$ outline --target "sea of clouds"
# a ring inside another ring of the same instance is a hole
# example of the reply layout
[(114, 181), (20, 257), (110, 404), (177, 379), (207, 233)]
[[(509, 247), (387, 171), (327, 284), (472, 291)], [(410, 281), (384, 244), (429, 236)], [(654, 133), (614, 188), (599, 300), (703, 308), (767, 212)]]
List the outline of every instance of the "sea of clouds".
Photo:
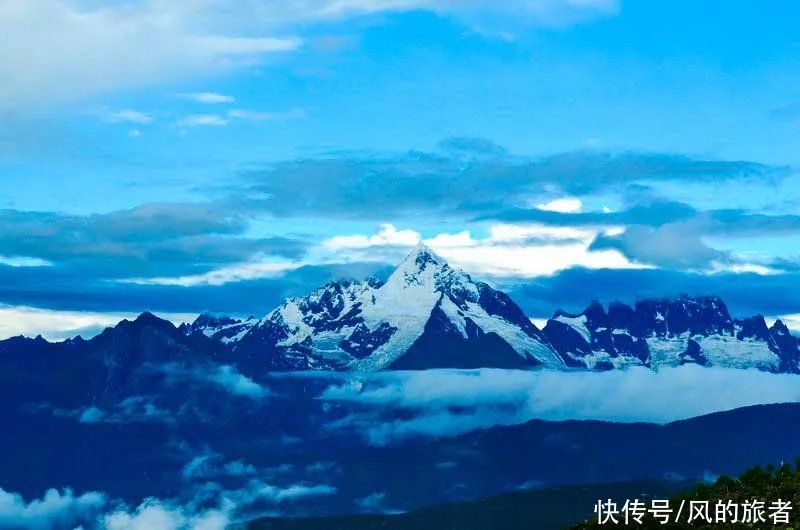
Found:
[[(412, 437), (452, 437), (480, 428), (517, 424), (532, 420), (589, 420), (663, 423), (751, 405), (800, 401), (800, 379), (795, 375), (689, 365), (655, 371), (643, 368), (596, 373), (485, 369), (384, 372), (369, 374), (294, 373), (268, 376), (257, 392), (252, 381), (242, 380), (225, 371), (209, 372), (216, 383), (230, 389), (233, 394), (260, 397), (271, 394), (270, 381), (295, 379), (301, 385), (313, 378), (321, 390), (311, 397), (325, 408), (336, 407), (346, 413), (331, 416), (325, 427), (333, 434), (352, 429), (373, 445), (384, 445)], [(334, 486), (323, 483), (297, 482), (276, 486), (256, 468), (243, 461), (226, 462), (213, 452), (204, 452), (191, 459), (184, 470), (184, 478), (207, 481), (187, 499), (146, 499), (136, 506), (113, 500), (113, 496), (102, 492), (73, 493), (70, 489), (50, 489), (37, 499), (25, 499), (21, 495), (0, 489), (0, 528), (110, 530), (221, 530), (255, 515), (280, 515), (287, 504), (338, 493)], [(217, 476), (235, 474), (246, 481), (235, 489), (223, 489), (213, 482)]]
[(642, 367), (598, 373), (581, 371), (569, 372), (505, 370), (496, 369), (383, 372), (346, 378), (332, 385), (319, 397), (324, 401), (355, 406), (355, 412), (333, 424), (332, 428), (352, 428), (361, 430), (372, 443), (382, 445), (398, 438), (417, 436), (455, 436), (480, 428), (521, 423), (535, 419), (556, 421), (569, 420), (589, 420), (663, 423), (751, 405), (800, 401), (800, 386), (797, 375), (768, 373), (762, 371), (704, 367), (687, 365), (655, 371)]

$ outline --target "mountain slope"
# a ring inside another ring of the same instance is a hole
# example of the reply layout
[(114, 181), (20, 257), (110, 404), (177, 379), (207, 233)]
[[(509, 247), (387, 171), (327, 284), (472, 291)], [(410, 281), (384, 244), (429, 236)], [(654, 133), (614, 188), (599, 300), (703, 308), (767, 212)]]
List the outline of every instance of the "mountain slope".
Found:
[(17, 337), (0, 342), (0, 390), (20, 396), (34, 395), (40, 401), (56, 401), (70, 407), (85, 403), (100, 404), (134, 393), (137, 388), (147, 392), (160, 383), (164, 376), (151, 370), (167, 366), (199, 366), (223, 361), (228, 353), (223, 344), (199, 334), (187, 335), (170, 323), (149, 313), (143, 313), (133, 321), (125, 320), (88, 340), (77, 338), (58, 343), (50, 343), (39, 337), (32, 339)]

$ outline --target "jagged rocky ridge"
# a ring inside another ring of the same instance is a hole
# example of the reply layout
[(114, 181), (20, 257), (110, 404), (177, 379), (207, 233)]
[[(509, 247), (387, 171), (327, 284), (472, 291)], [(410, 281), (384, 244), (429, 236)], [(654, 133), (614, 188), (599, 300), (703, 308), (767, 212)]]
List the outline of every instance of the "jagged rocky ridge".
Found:
[[(357, 370), (449, 368), (537, 368), (606, 370), (634, 366), (657, 368), (689, 363), (800, 374), (800, 342), (780, 320), (769, 327), (761, 316), (735, 320), (720, 298), (683, 296), (670, 300), (642, 300), (633, 307), (615, 302), (606, 309), (596, 301), (576, 315), (558, 311), (540, 331), (508, 296), (454, 268), (421, 244), (402, 262), (384, 283), (377, 280), (329, 282), (306, 297), (290, 298), (261, 319), (202, 315), (194, 322), (177, 329), (168, 322), (146, 313), (133, 322), (125, 321), (90, 340), (74, 339), (59, 343), (17, 337), (0, 342), (0, 355), (4, 364), (41, 363), (41, 371), (63, 378), (63, 373), (75, 374), (75, 383), (88, 378), (138, 380), (132, 374), (143, 364), (231, 364), (248, 374), (280, 370)], [(94, 359), (93, 368), (86, 369), (87, 359)]]

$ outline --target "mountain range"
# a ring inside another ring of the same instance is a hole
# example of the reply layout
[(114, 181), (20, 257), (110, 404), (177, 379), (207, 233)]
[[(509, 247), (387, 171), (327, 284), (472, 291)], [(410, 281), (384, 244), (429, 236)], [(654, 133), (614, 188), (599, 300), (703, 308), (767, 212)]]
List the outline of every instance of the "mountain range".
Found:
[[(534, 368), (607, 370), (632, 366), (659, 367), (687, 364), (757, 369), (774, 372), (800, 373), (800, 342), (779, 319), (770, 327), (762, 316), (734, 319), (721, 298), (681, 296), (673, 299), (639, 301), (633, 307), (615, 301), (606, 308), (595, 301), (577, 315), (558, 310), (540, 330), (509, 296), (455, 268), (420, 243), (385, 281), (374, 280), (329, 282), (307, 296), (288, 299), (263, 317), (242, 319), (204, 314), (179, 328), (146, 312), (133, 322), (125, 321), (89, 340), (77, 338), (58, 343), (20, 337), (0, 341), (3, 363), (28, 361), (31, 353), (40, 352), (42, 365), (51, 367), (91, 357), (107, 368), (101, 377), (123, 373), (152, 356), (160, 361), (219, 362), (236, 365), (242, 372), (308, 370), (367, 371), (388, 369), (467, 368)], [(83, 355), (60, 355), (66, 351)]]
[(289, 299), (261, 319), (239, 319), (201, 315), (194, 323), (181, 328), (188, 335), (200, 333), (224, 345), (236, 356), (273, 370), (317, 369), (356, 370), (494, 367), (499, 368), (536, 367), (603, 370), (639, 365), (654, 368), (690, 363), (793, 373), (800, 372), (800, 343), (780, 320), (769, 327), (762, 316), (735, 320), (719, 297), (683, 297), (667, 300), (643, 300), (631, 307), (616, 301), (605, 308), (595, 301), (578, 315), (558, 311), (540, 331), (509, 296), (452, 267), (422, 244), (412, 251), (384, 283), (374, 279), (328, 283), (307, 296)]

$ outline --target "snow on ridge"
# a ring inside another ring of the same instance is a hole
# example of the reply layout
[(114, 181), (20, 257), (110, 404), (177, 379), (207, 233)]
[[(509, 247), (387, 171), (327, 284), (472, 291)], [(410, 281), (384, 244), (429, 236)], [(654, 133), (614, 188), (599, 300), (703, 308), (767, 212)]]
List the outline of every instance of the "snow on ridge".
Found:
[(552, 320), (565, 324), (580, 334), (588, 345), (591, 343), (591, 333), (587, 326), (587, 318), (585, 314), (581, 314), (577, 316), (573, 317), (564, 314), (560, 314)]

